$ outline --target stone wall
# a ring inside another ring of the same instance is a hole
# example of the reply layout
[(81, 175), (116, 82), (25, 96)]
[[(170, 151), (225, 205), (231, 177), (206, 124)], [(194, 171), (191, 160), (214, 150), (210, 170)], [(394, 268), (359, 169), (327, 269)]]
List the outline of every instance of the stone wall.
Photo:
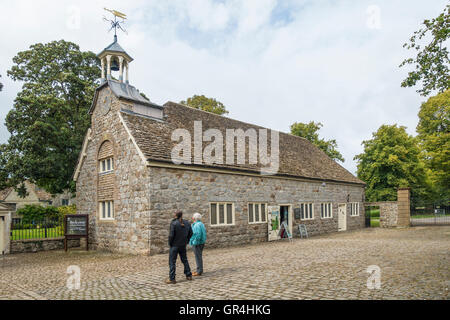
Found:
[[(91, 125), (92, 135), (87, 147), (86, 154), (77, 181), (77, 191), (78, 213), (90, 215), (90, 246), (95, 249), (135, 253), (148, 253), (149, 247), (149, 194), (148, 171), (145, 164), (140, 157), (118, 114), (123, 105), (111, 92), (108, 86), (99, 91), (98, 105), (94, 108)], [(114, 157), (114, 173), (100, 182), (98, 171), (98, 153), (101, 145), (106, 140), (111, 141)], [(103, 184), (101, 189), (111, 192), (114, 203), (115, 219), (111, 221), (99, 220), (98, 202), (102, 196), (98, 193), (99, 183)], [(106, 95), (111, 97), (111, 108), (107, 113), (102, 105)]]
[[(347, 207), (347, 230), (355, 229), (364, 227), (364, 207), (362, 203), (364, 195), (364, 187), (355, 185), (327, 183), (324, 188), (320, 182), (314, 182), (291, 180), (269, 177), (262, 177), (162, 168), (150, 167), (151, 219), (151, 254), (167, 252), (168, 248), (167, 244), (169, 225), (175, 211), (181, 209), (185, 214), (185, 218), (191, 218), (193, 213), (197, 212), (201, 213), (208, 233), (207, 247), (220, 247), (267, 241), (268, 235), (268, 223), (254, 224), (248, 224), (248, 202), (262, 202), (271, 205), (292, 205), (292, 209), (297, 208), (301, 202), (314, 202), (314, 219), (305, 221), (297, 220), (293, 221), (294, 237), (299, 237), (298, 224), (302, 223), (306, 224), (310, 235), (338, 232), (338, 203), (361, 202), (359, 216), (350, 216), (348, 204)], [(235, 207), (235, 226), (217, 226), (211, 227), (210, 220), (209, 206), (210, 202), (233, 202)], [(333, 217), (328, 219), (320, 219), (320, 202), (333, 202)]]
[[(62, 236), (61, 238), (47, 239), (37, 239), (17, 240), (11, 241), (10, 246), (10, 253), (26, 253), (44, 251), (55, 250), (59, 250), (64, 249), (64, 239)], [(67, 241), (68, 248), (80, 247), (80, 239), (72, 239)]]
[(380, 211), (380, 227), (386, 228), (399, 227), (406, 227), (410, 226), (410, 188), (402, 188), (398, 190), (398, 197), (397, 201), (371, 202), (364, 203), (364, 207), (365, 206), (379, 207)]

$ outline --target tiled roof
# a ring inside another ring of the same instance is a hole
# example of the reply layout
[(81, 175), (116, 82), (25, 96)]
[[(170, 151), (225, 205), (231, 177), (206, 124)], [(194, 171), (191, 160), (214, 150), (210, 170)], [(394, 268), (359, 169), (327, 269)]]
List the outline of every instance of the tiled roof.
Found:
[[(191, 133), (192, 145), (194, 138), (193, 130), (195, 121), (202, 121), (203, 132), (209, 129), (220, 129), (225, 140), (226, 134), (226, 129), (241, 129), (246, 130), (250, 128), (259, 129), (265, 128), (196, 109), (168, 101), (164, 106), (164, 113), (167, 118), (163, 121), (122, 112), (123, 119), (147, 160), (168, 162), (172, 163), (171, 156), (171, 150), (177, 143), (171, 140), (172, 131), (178, 128), (186, 129)], [(280, 164), (277, 175), (312, 179), (324, 181), (335, 181), (360, 184), (365, 184), (340, 165), (331, 159), (321, 150), (304, 138), (280, 132), (279, 136)], [(229, 169), (260, 173), (260, 166), (248, 164), (248, 160), (242, 165), (212, 164), (213, 168)], [(270, 131), (268, 131), (268, 150), (270, 150)], [(246, 143), (246, 154), (248, 154), (248, 143)], [(224, 149), (224, 156), (227, 154)], [(204, 162), (202, 166), (207, 166)], [(192, 159), (194, 155), (192, 151)]]
[(12, 189), (13, 188), (5, 188), (7, 189), (0, 190), (0, 201), (4, 201)]

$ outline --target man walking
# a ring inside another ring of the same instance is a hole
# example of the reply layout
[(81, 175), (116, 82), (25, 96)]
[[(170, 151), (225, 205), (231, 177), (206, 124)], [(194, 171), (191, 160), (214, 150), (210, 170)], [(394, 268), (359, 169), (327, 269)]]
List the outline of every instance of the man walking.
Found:
[(175, 214), (175, 218), (171, 221), (170, 228), (169, 238), (168, 240), (170, 248), (169, 257), (169, 265), (170, 269), (169, 278), (166, 282), (168, 284), (176, 284), (176, 259), (179, 254), (181, 260), (184, 265), (184, 273), (187, 280), (192, 280), (192, 275), (188, 261), (186, 253), (186, 247), (192, 235), (192, 231), (190, 223), (186, 220), (182, 219), (183, 212), (178, 210)]

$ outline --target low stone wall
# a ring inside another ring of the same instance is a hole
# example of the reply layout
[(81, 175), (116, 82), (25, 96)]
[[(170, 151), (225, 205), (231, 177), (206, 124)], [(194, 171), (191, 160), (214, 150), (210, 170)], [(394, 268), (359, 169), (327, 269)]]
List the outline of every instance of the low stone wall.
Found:
[[(48, 239), (35, 239), (17, 240), (11, 241), (10, 246), (10, 253), (25, 253), (42, 251), (57, 250), (64, 249), (64, 237)], [(80, 247), (80, 239), (72, 239), (68, 241), (68, 248)]]
[(380, 227), (386, 228), (399, 227), (406, 227), (410, 226), (410, 188), (399, 188), (397, 192), (397, 201), (370, 202), (363, 203), (365, 207), (379, 207), (380, 211)]

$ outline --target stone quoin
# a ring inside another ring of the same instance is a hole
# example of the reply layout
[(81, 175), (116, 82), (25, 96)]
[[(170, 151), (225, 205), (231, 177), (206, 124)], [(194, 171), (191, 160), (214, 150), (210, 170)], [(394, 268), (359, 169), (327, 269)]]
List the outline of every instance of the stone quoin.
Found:
[[(267, 138), (267, 150), (271, 153), (278, 151), (278, 170), (270, 175), (262, 174), (264, 164), (249, 161), (251, 150), (248, 143), (238, 149), (235, 145), (233, 158), (237, 160), (244, 147), (245, 163), (239, 162), (206, 163), (204, 159), (194, 159), (195, 153), (191, 154), (192, 160), (189, 164), (173, 161), (172, 152), (177, 143), (172, 138), (173, 131), (182, 129), (194, 136), (195, 122), (201, 121), (203, 130), (214, 130), (226, 138), (226, 130), (259, 131), (264, 128), (171, 102), (160, 106), (145, 98), (128, 80), (128, 69), (132, 59), (118, 43), (116, 36), (114, 42), (102, 51), (99, 57), (102, 62), (102, 81), (96, 91), (90, 111), (92, 123), (86, 134), (73, 178), (76, 182), (77, 208), (79, 214), (89, 214), (90, 232), (89, 242), (92, 248), (121, 252), (145, 254), (163, 253), (168, 251), (169, 224), (176, 210), (182, 210), (188, 220), (195, 211), (201, 213), (208, 233), (207, 247), (221, 247), (268, 241), (269, 229), (278, 231), (283, 221), (295, 238), (299, 237), (298, 224), (307, 225), (309, 235), (314, 235), (364, 227), (364, 183), (358, 179), (306, 139), (279, 132), (278, 148), (271, 148), (273, 141)], [(120, 74), (117, 81), (111, 75), (111, 61), (119, 63)], [(204, 139), (201, 143), (201, 150), (209, 146), (210, 142)], [(127, 71), (124, 82), (123, 73), (124, 67)], [(197, 140), (191, 142), (193, 149)], [(268, 138), (271, 131), (267, 130)]]

